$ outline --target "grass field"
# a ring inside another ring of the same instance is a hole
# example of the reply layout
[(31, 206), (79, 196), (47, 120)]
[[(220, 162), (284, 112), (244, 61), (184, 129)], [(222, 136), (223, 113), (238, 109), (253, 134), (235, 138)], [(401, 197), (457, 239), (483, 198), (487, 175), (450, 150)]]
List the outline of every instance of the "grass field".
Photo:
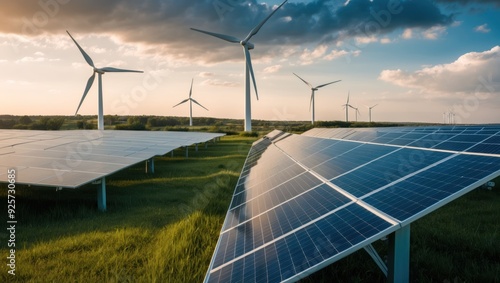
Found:
[[(191, 148), (189, 159), (185, 159), (181, 150), (175, 152), (174, 158), (167, 156), (156, 159), (156, 174), (145, 175), (143, 163), (108, 177), (108, 213), (97, 212), (95, 186), (90, 185), (77, 190), (56, 191), (52, 188), (34, 188), (18, 187), (16, 194), (16, 217), (19, 222), (16, 228), (16, 277), (7, 274), (7, 267), (3, 262), (0, 282), (201, 282), (209, 264), (232, 193), (253, 138), (235, 137), (224, 137), (220, 142), (194, 152)], [(413, 282), (500, 282), (500, 237), (500, 189), (475, 191), (412, 224), (411, 277)], [(303, 282), (384, 282), (383, 275), (365, 252), (360, 251), (311, 276)], [(7, 263), (7, 233), (0, 231), (0, 250), (3, 260)], [(379, 241), (374, 246), (383, 253), (386, 243)], [(2, 185), (0, 198), (6, 200), (6, 186)], [(6, 201), (1, 201), (0, 210), (6, 212)], [(2, 223), (6, 223), (6, 213), (2, 213)]]

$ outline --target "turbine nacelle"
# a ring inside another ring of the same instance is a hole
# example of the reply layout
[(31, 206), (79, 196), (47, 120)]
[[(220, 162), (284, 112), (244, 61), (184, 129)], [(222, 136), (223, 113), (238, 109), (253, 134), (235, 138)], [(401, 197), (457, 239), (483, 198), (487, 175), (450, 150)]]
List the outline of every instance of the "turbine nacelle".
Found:
[(105, 71), (102, 70), (97, 68), (94, 68), (94, 72), (102, 75), (105, 74)]
[(251, 50), (255, 48), (254, 44), (250, 42), (242, 41), (240, 41), (240, 45), (245, 46), (247, 46), (248, 50)]

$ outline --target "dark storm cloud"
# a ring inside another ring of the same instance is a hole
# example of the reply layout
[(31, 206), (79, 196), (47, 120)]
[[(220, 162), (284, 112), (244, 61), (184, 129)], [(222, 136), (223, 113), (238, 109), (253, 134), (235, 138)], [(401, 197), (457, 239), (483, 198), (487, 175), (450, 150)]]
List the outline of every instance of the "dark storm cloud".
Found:
[(456, 3), (464, 5), (471, 4), (493, 4), (497, 6), (500, 6), (500, 1), (496, 0), (437, 0), (437, 2), (450, 4), (454, 4)]
[[(36, 1), (20, 0), (18, 1), (4, 1), (0, 14), (0, 32), (29, 35), (37, 35), (45, 33), (64, 34), (64, 30), (68, 29), (74, 33), (101, 33), (118, 35), (123, 41), (134, 43), (143, 43), (154, 47), (153, 52), (169, 52), (172, 56), (191, 58), (195, 57), (210, 61), (227, 58), (227, 48), (233, 48), (230, 52), (235, 52), (233, 47), (216, 39), (189, 30), (189, 26), (243, 38), (253, 27), (270, 13), (273, 7), (253, 0), (148, 0), (141, 1), (127, 0), (109, 0), (105, 1), (91, 0), (84, 1), (70, 0), (44, 0)], [(435, 3), (428, 0), (408, 0), (404, 1), (386, 0), (350, 0), (346, 6), (343, 1), (325, 0), (317, 0), (309, 2), (291, 1), (280, 9), (252, 41), (258, 44), (281, 44), (300, 45), (306, 43), (327, 43), (348, 37), (381, 35), (398, 29), (419, 27), (424, 28), (450, 24), (453, 16), (443, 14)]]

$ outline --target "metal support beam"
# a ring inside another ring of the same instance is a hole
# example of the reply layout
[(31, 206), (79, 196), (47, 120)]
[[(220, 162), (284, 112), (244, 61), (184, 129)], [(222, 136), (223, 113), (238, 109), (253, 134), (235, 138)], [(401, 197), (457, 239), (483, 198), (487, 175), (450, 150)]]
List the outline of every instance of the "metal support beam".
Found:
[(195, 144), (195, 151), (198, 152), (198, 144)]
[(384, 261), (379, 255), (372, 245), (371, 244), (364, 247), (365, 251), (371, 256), (374, 261), (379, 267), (386, 277), (387, 277), (388, 273), (388, 268)]
[(151, 157), (153, 158), (147, 160), (146, 163), (146, 173), (149, 173), (154, 174), (154, 157)]
[(171, 153), (171, 157), (174, 157), (174, 150), (172, 150)]
[(186, 153), (185, 157), (188, 158), (189, 157), (188, 150), (188, 146), (184, 147), (186, 148)]
[(98, 187), (97, 192), (97, 197), (98, 209), (103, 212), (104, 212), (107, 210), (106, 199), (106, 183), (105, 178), (103, 178), (101, 179), (101, 183)]
[(405, 283), (409, 282), (410, 251), (410, 225), (407, 225), (389, 235), (388, 274), (388, 283)]
[(208, 147), (208, 142), (205, 142), (205, 149), (209, 148)]

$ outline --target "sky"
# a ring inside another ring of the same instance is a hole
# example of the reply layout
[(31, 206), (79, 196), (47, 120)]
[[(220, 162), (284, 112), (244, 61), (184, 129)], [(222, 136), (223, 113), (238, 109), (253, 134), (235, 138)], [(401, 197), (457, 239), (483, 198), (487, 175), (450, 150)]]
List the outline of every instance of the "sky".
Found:
[[(368, 106), (378, 105), (371, 110), (373, 121), (443, 123), (443, 113), (454, 112), (456, 123), (500, 123), (500, 2), (495, 0), (372, 0), (288, 0), (250, 41), (256, 46), (251, 52), (259, 95), (259, 101), (252, 90), (252, 118), (262, 120), (310, 120), (310, 88), (292, 74), (297, 74), (315, 86), (337, 80), (342, 81), (320, 89), (316, 94), (316, 121), (346, 120), (342, 106), (350, 93), (350, 105), (359, 109), (358, 121), (368, 121)], [(209, 110), (193, 105), (193, 117), (244, 118), (244, 55), (240, 46), (189, 29), (195, 28), (243, 38), (280, 4), (281, 0), (150, 0), (138, 1), (128, 0), (88, 1), (68, 0), (11, 1), (0, 0), (0, 114), (25, 115), (74, 115), (92, 71), (66, 32), (68, 30), (99, 67), (112, 67), (141, 70), (145, 73), (108, 73), (103, 76), (104, 110), (105, 115), (134, 115), (189, 116), (188, 104), (172, 107), (188, 97), (191, 79), (194, 79), (193, 98)], [(79, 115), (97, 115), (97, 81), (80, 108)], [(350, 120), (356, 117), (351, 109)]]

